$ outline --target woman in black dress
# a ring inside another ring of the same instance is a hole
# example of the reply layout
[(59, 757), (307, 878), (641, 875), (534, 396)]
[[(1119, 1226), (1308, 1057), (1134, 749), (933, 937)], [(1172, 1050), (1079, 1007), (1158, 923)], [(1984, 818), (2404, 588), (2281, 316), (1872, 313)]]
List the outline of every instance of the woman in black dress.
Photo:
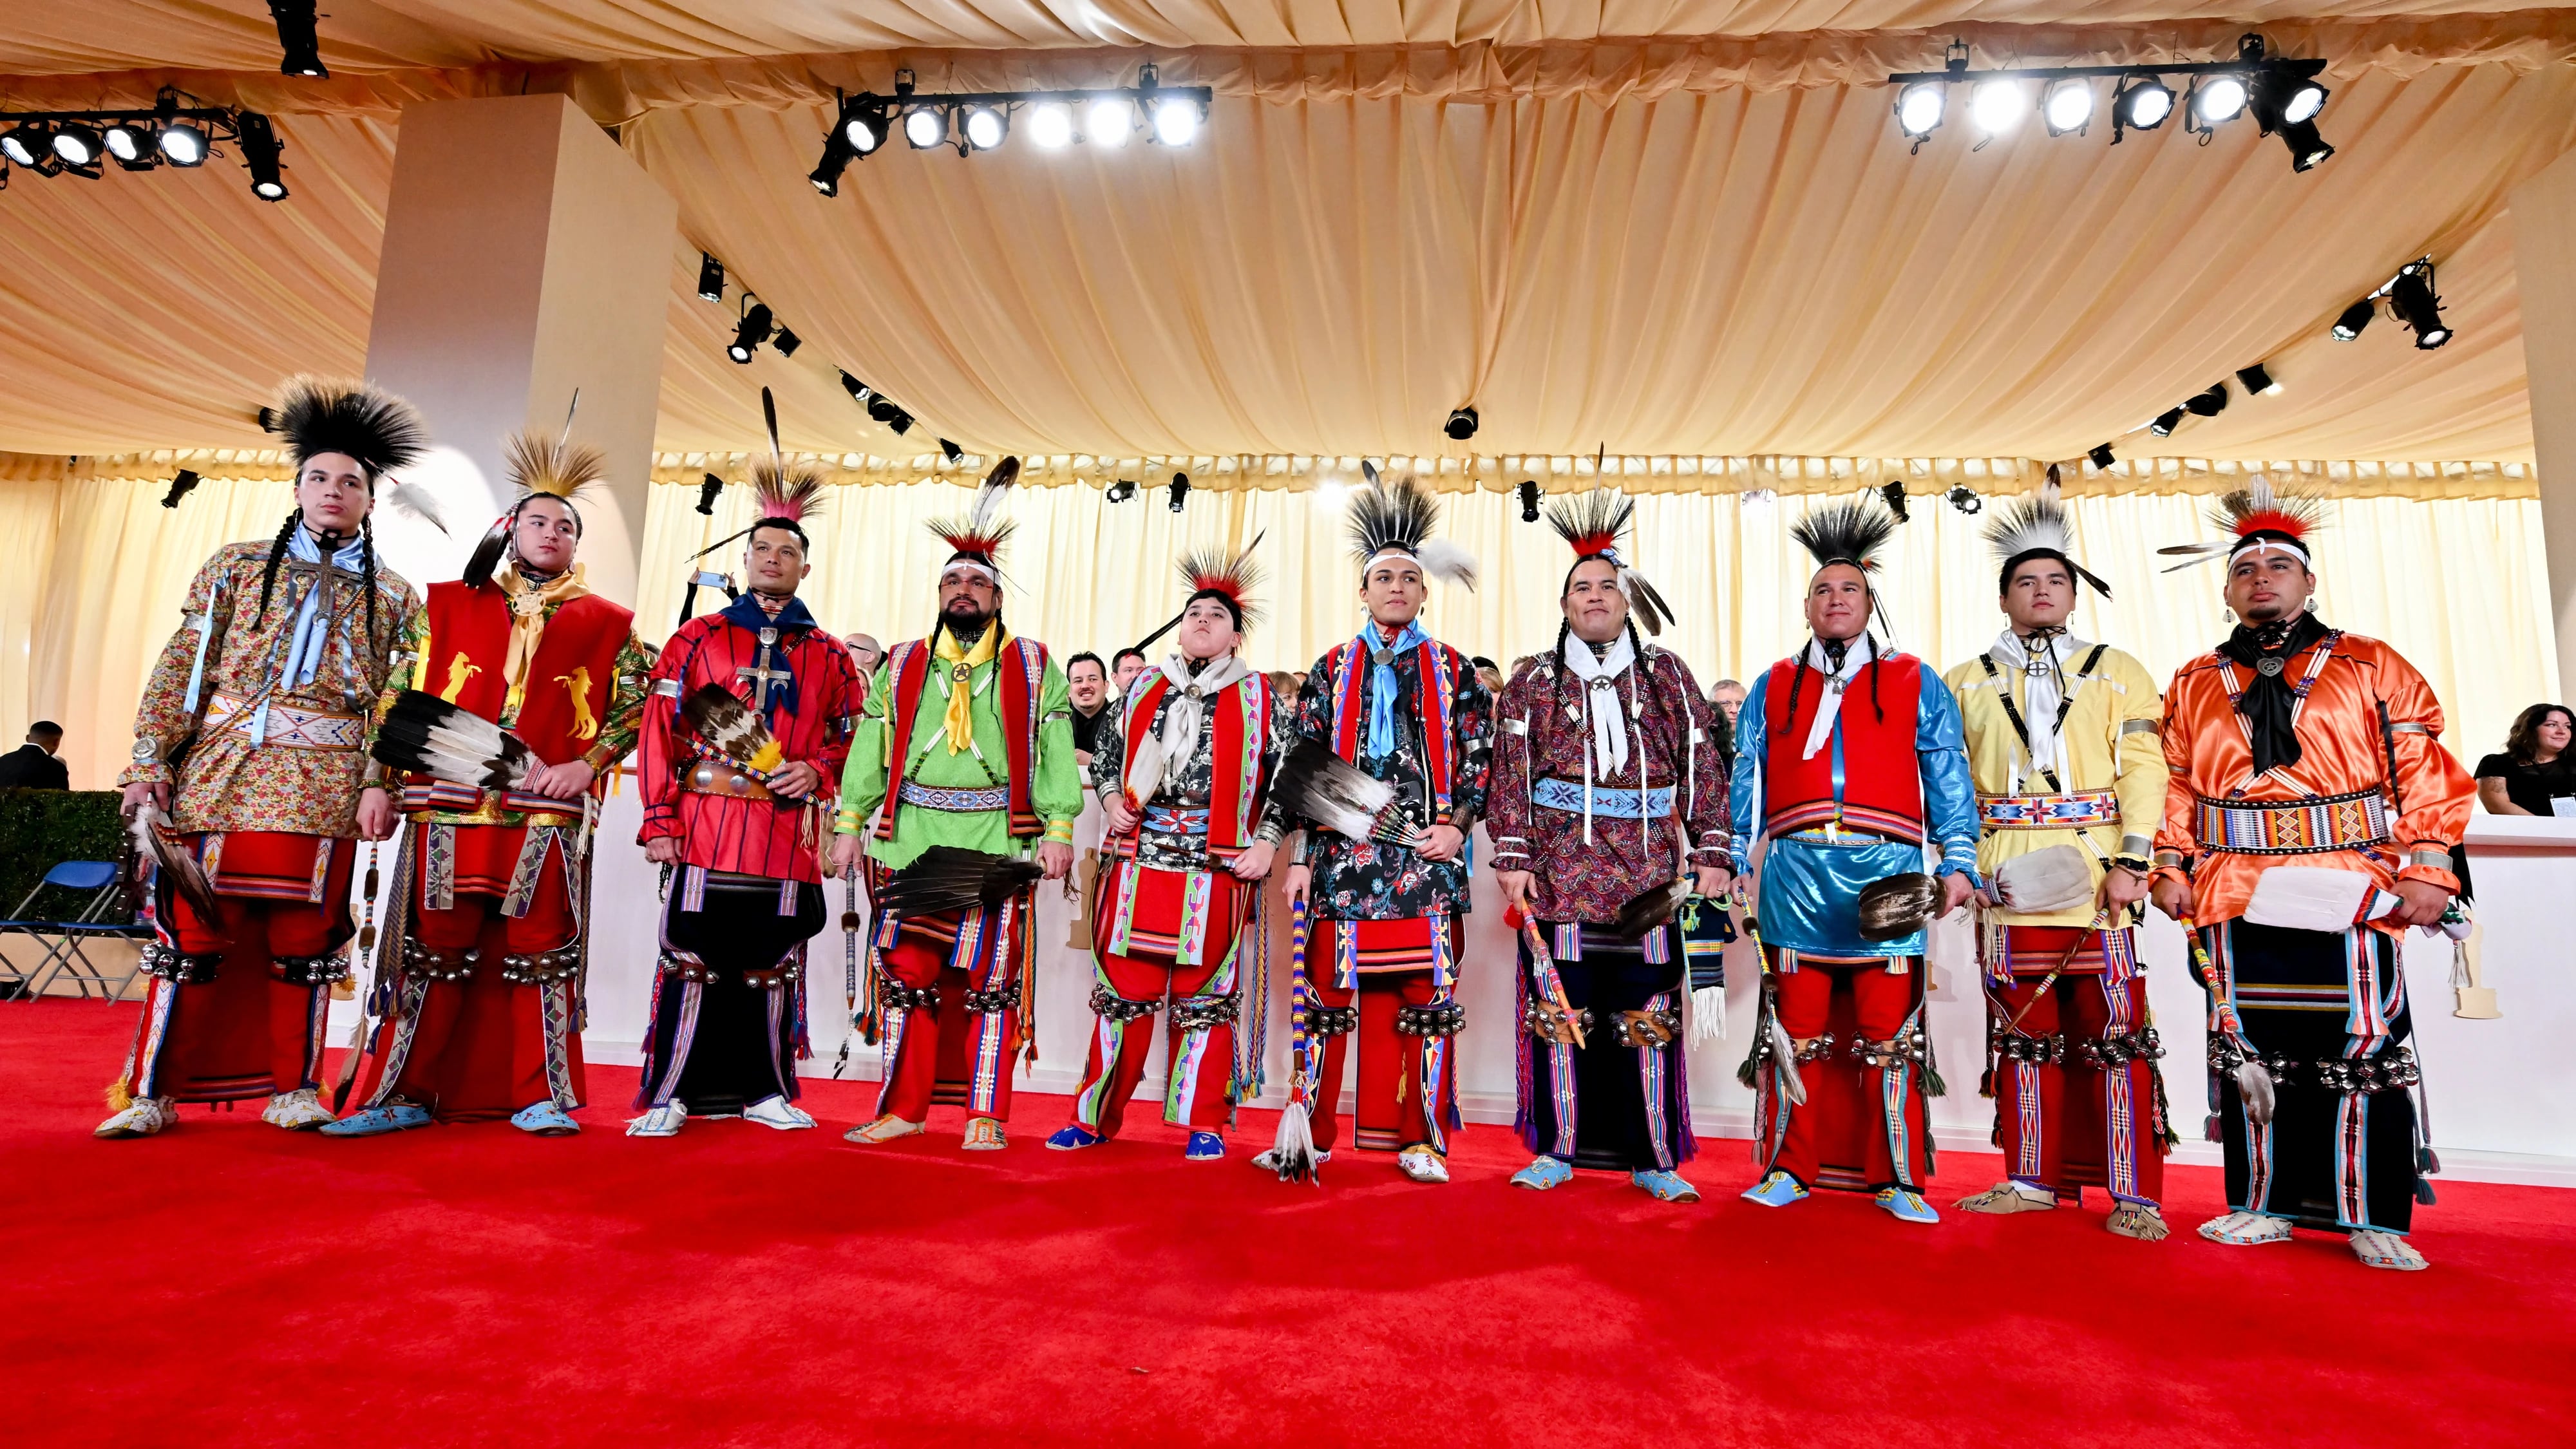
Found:
[(2576, 730), (2576, 713), (2562, 705), (2544, 703), (2531, 706), (2520, 714), (2509, 733), (2505, 751), (2482, 758), (2475, 772), (2482, 802), (2490, 813), (2502, 815), (2554, 815), (2553, 797), (2576, 795), (2576, 763), (2566, 754)]

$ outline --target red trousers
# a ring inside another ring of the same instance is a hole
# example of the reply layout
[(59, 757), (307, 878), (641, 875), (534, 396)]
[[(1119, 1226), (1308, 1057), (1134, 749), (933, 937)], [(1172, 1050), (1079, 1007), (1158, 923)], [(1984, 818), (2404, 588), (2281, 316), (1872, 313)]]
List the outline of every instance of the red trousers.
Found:
[(2114, 986), (2106, 972), (2061, 975), (2046, 993), (2038, 991), (2043, 976), (2019, 976), (2009, 989), (1991, 989), (2000, 1023), (2021, 1016), (1994, 1074), (2001, 1145), (2010, 1177), (2071, 1198), (2087, 1185), (2105, 1187), (2119, 1202), (2159, 1203), (2164, 1148), (2155, 1107), (2155, 1061), (2139, 1048), (2147, 1017), (2146, 984), (2142, 974)]
[(1922, 963), (1917, 958), (1903, 974), (1889, 972), (1882, 963), (1838, 967), (1801, 955), (1797, 970), (1774, 975), (1780, 1023), (1798, 1042), (1833, 1035), (1832, 1048), (1798, 1067), (1808, 1101), (1793, 1107), (1775, 1089), (1764, 1092), (1757, 1118), (1757, 1147), (1770, 1146), (1767, 1168), (1787, 1171), (1803, 1185), (1875, 1190), (1892, 1184), (1921, 1189), (1933, 1172), (1927, 1108), (1917, 1064), (1869, 1064), (1852, 1050), (1857, 1043), (1889, 1043), (1919, 1021)]
[[(185, 962), (171, 968), (184, 982), (154, 975), (122, 1084), (130, 1095), (202, 1102), (256, 1098), (318, 1085), (329, 996), (326, 981), (345, 974), (345, 964), (334, 959), (355, 932), (348, 907), (354, 840), (234, 831), (225, 837), (217, 880), (220, 919), (206, 920), (173, 894), (162, 909), (163, 944)], [(322, 901), (283, 898), (284, 885), (257, 896), (227, 888), (236, 880), (310, 880), (319, 864), (325, 876)]]
[[(1232, 1003), (1232, 971), (1225, 961), (1185, 966), (1106, 953), (1099, 957), (1100, 988), (1094, 1002), (1110, 1009), (1096, 1013), (1084, 1078), (1075, 1098), (1073, 1121), (1102, 1137), (1117, 1136), (1126, 1106), (1141, 1082), (1153, 1037), (1152, 1013), (1168, 993), (1176, 1016), (1166, 1026), (1168, 1076), (1163, 1120), (1195, 1130), (1224, 1133), (1231, 1121), (1227, 1098), (1233, 1063), (1234, 1027), (1230, 1020), (1189, 1026), (1177, 1017), (1193, 1009), (1184, 1004), (1191, 998)], [(1222, 968), (1229, 980), (1210, 990)], [(1140, 1016), (1126, 1014), (1138, 1006), (1147, 1008)]]
[(881, 1039), (882, 1082), (877, 1111), (910, 1122), (924, 1122), (932, 1105), (962, 1104), (970, 1114), (1008, 1121), (1022, 1007), (1017, 966), (1035, 916), (1025, 895), (1005, 906), (901, 920), (895, 944), (881, 948), (877, 960), (896, 986), (910, 993), (934, 992), (936, 998), (917, 1006), (888, 1005)]
[[(1402, 1009), (1452, 1004), (1430, 969), (1363, 971), (1355, 991), (1338, 985), (1334, 966), (1340, 920), (1315, 921), (1308, 945), (1308, 981), (1316, 1006), (1339, 1011), (1357, 1003), (1356, 1035), (1362, 1040), (1355, 1098), (1354, 1147), (1387, 1152), (1425, 1144), (1446, 1155), (1447, 1134), (1460, 1128), (1456, 1102), (1455, 1037), (1443, 1035), (1412, 1036), (1397, 1030)], [(1312, 1137), (1318, 1149), (1331, 1150), (1338, 1136), (1338, 1104), (1350, 1034), (1322, 1035), (1320, 1073), (1310, 1106)], [(1457, 918), (1450, 917), (1448, 955), (1455, 961), (1460, 934)]]
[[(574, 982), (553, 964), (512, 971), (505, 956), (533, 958), (571, 945), (579, 932), (558, 847), (549, 849), (524, 916), (505, 916), (499, 893), (458, 889), (447, 909), (429, 907), (416, 857), (411, 936), (431, 951), (450, 956), (474, 948), (481, 953), (464, 980), (433, 979), (405, 968), (393, 1008), (380, 1030), (363, 1100), (376, 1106), (395, 1099), (432, 1108), (440, 1121), (488, 1120), (550, 1099), (569, 1111), (585, 1099)], [(523, 831), (491, 827), (458, 827), (459, 858), (473, 857), (483, 835), (515, 859)], [(459, 870), (459, 877), (488, 882), (485, 872)], [(549, 980), (511, 980), (504, 974), (557, 977)]]

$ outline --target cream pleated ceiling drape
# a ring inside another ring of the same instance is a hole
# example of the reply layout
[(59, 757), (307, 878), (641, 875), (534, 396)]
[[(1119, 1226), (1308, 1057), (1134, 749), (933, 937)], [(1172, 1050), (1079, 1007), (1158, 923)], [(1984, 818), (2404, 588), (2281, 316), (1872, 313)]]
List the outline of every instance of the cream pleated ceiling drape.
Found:
[[(2307, 176), (2244, 123), (2199, 146), (2181, 131), (2049, 139), (2035, 124), (1978, 151), (1960, 121), (1912, 156), (1886, 114), (1885, 67), (1931, 62), (1943, 31), (1723, 34), (1753, 12), (1720, 7), (1081, 10), (1132, 27), (1116, 50), (1041, 13), (849, 22), (840, 7), (366, 6), (331, 82), (192, 70), (179, 79), (276, 108), (295, 196), (265, 207), (224, 168), (13, 185), (0, 254), (0, 449), (42, 454), (258, 444), (251, 413), (288, 370), (357, 370), (402, 97), (562, 87), (622, 126), (629, 152), (681, 199), (660, 444), (734, 451), (758, 441), (757, 386), (779, 390), (791, 446), (893, 455), (945, 435), (978, 452), (1443, 454), (1448, 409), (1476, 404), (1479, 452), (2065, 458), (2110, 439), (2124, 456), (2525, 461), (2531, 456), (2505, 198), (2576, 139), (2576, 29), (2555, 12), (2341, 21), (2267, 11), (2276, 41), (2333, 60), (2324, 129), (2342, 153)], [(806, 185), (834, 82), (885, 87), (896, 63), (915, 63), (928, 85), (1124, 80), (1151, 53), (1175, 84), (1204, 71), (1221, 94), (1201, 146), (1045, 155), (1020, 142), (976, 158), (896, 148), (852, 168), (841, 198)], [(0, 42), (0, 71), (121, 62), (146, 69), (8, 80), (11, 105), (147, 97), (166, 64), (233, 65), (272, 52), (255, 5), (48, 7)], [(2231, 44), (2242, 23), (1971, 25), (1982, 58), (2037, 61), (2204, 54)], [(2349, 345), (2326, 340), (2334, 313), (2423, 253), (2435, 255), (2457, 341), (2421, 354), (2388, 322)], [(717, 361), (730, 313), (689, 297), (696, 246), (720, 254), (807, 342), (794, 363)], [(2135, 431), (2147, 418), (2258, 360), (2285, 388), (2159, 440)], [(922, 420), (899, 445), (837, 390), (836, 365), (886, 390)], [(1792, 7), (1757, 23), (1931, 24), (1941, 11)], [(989, 48), (793, 56), (764, 48), (876, 43)], [(2030, 20), (2137, 21), (2152, 10), (2031, 11)]]

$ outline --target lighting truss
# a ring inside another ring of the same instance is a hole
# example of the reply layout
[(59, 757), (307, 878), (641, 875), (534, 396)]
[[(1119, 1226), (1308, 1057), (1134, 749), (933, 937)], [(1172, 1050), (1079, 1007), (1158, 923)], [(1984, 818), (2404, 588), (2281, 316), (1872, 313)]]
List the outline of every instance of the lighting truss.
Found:
[(842, 96), (820, 160), (809, 180), (823, 196), (837, 195), (842, 174), (851, 163), (866, 160), (900, 139), (915, 151), (952, 147), (962, 156), (999, 148), (1016, 133), (1044, 150), (1086, 143), (1104, 149), (1122, 148), (1141, 130), (1149, 145), (1190, 146), (1207, 122), (1214, 92), (1210, 86), (1163, 86), (1152, 63), (1145, 63), (1135, 86), (1056, 90), (926, 93), (918, 91), (912, 70), (898, 70), (891, 96), (869, 92)]
[(254, 193), (264, 200), (279, 201), (288, 194), (280, 177), (282, 145), (264, 114), (239, 108), (182, 105), (179, 93), (165, 87), (149, 109), (0, 112), (0, 187), (13, 169), (43, 176), (70, 175), (96, 181), (110, 164), (127, 171), (151, 170), (165, 165), (185, 169), (202, 165), (218, 142), (230, 143), (250, 171)]
[[(2294, 171), (2307, 171), (2334, 153), (2318, 134), (2313, 121), (2329, 94), (2317, 80), (2327, 63), (2322, 59), (2293, 59), (2272, 55), (2259, 34), (2242, 36), (2236, 58), (2199, 63), (1971, 69), (1968, 44), (1954, 38), (1945, 52), (1943, 70), (1890, 73), (1898, 124), (1917, 152), (1947, 118), (1950, 88), (1966, 85), (1976, 103), (1970, 108), (1982, 143), (2010, 127), (2040, 99), (2052, 136), (2088, 130), (2094, 107), (2062, 104), (2068, 83), (2089, 89), (2094, 80), (2110, 80), (2111, 144), (2118, 144), (2125, 131), (2155, 129), (2178, 110), (2185, 129), (2204, 137), (2240, 115), (2252, 115), (2263, 135), (2279, 135), (2292, 154)], [(2179, 102), (2167, 78), (2182, 78), (2192, 93)]]

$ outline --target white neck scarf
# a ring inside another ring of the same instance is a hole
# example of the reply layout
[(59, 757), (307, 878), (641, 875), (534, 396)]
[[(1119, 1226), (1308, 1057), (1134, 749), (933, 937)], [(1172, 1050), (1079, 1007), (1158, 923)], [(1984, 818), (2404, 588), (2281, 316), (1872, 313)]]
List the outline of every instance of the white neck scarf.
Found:
[(1848, 641), (1842, 668), (1838, 672), (1832, 667), (1823, 640), (1811, 639), (1805, 662), (1825, 677), (1818, 707), (1802, 750), (1802, 758), (1813, 759), (1830, 739), (1837, 720), (1844, 691), (1864, 666), (1879, 657), (1875, 639), (1865, 632)]
[(1596, 659), (1591, 645), (1569, 633), (1560, 653), (1566, 669), (1585, 685), (1591, 733), (1587, 778), (1609, 778), (1625, 768), (1630, 756), (1628, 720), (1618, 689), (1618, 678), (1634, 664), (1634, 650), (1625, 632), (1616, 637), (1602, 656)]
[(2030, 735), (2030, 775), (2049, 769), (2064, 774), (2063, 753), (2058, 714), (2066, 689), (2065, 672), (2083, 643), (2064, 631), (2053, 632), (2042, 647), (2034, 649), (2009, 626), (1999, 637), (1989, 653), (2006, 675), (2001, 687), (2011, 689), (2014, 678), (2022, 681), (2024, 720)]
[(1159, 790), (1176, 788), (1193, 757), (1208, 701), (1248, 675), (1249, 670), (1239, 657), (1230, 655), (1206, 663), (1195, 677), (1190, 672), (1187, 658), (1175, 650), (1158, 667), (1169, 685), (1164, 716), (1158, 735), (1162, 760), (1159, 780), (1129, 782), (1140, 803), (1151, 799)]

